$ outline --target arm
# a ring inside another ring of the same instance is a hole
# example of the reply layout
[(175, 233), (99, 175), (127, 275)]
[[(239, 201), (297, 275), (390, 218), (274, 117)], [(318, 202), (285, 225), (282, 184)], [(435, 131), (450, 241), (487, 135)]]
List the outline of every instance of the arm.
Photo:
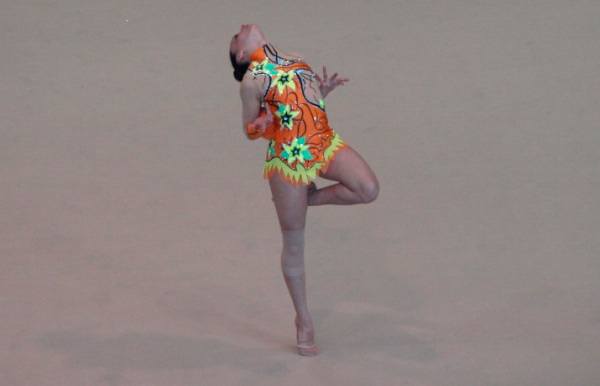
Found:
[(253, 140), (262, 136), (262, 132), (258, 131), (255, 124), (255, 120), (259, 116), (260, 106), (257, 89), (255, 84), (249, 81), (243, 80), (240, 86), (240, 96), (242, 100), (242, 120), (244, 133), (248, 139)]

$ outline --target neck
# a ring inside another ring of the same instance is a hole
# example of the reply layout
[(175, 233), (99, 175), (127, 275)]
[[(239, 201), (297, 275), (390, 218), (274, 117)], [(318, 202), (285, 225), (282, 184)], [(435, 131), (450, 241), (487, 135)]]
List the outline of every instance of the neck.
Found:
[(266, 44), (270, 44), (264, 39), (259, 39), (261, 40), (256, 41), (256, 43), (252, 45), (252, 46), (249, 51), (250, 52), (252, 52), (257, 49), (261, 47)]
[(254, 44), (247, 45), (246, 48), (244, 55), (246, 58), (244, 60), (249, 61), (250, 54), (259, 48), (261, 48), (264, 44), (268, 44), (268, 42), (264, 39), (259, 39), (261, 40), (257, 40)]

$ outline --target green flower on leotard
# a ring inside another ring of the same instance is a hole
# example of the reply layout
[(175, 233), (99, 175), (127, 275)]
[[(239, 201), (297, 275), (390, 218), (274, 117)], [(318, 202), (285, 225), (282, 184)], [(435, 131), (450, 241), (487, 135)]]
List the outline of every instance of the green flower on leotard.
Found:
[(295, 91), (296, 87), (294, 80), (295, 73), (292, 71), (287, 72), (282, 70), (277, 70), (274, 77), (274, 81), (273, 85), (276, 85), (279, 93), (281, 95), (285, 87), (289, 87), (291, 89)]
[(311, 160), (313, 157), (309, 150), (310, 145), (305, 144), (305, 137), (295, 137), (290, 145), (286, 144), (282, 144), (284, 150), (281, 154), (281, 157), (287, 160), (288, 164), (292, 164), (296, 160), (303, 163), (306, 160)]
[(282, 126), (286, 127), (291, 130), (293, 127), (293, 119), (300, 113), (297, 111), (293, 111), (291, 105), (285, 104), (279, 104), (278, 109), (275, 113), (276, 116), (279, 117)]
[(270, 75), (274, 75), (277, 73), (276, 66), (275, 64), (271, 62), (266, 58), (261, 62), (256, 61), (252, 61), (251, 66), (251, 70), (253, 74), (256, 74), (260, 72), (264, 72), (269, 74)]

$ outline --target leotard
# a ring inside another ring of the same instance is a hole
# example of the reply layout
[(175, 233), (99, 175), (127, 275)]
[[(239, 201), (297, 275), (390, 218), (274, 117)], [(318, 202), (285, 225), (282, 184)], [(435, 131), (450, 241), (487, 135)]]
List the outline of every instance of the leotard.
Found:
[(330, 127), (325, 110), (325, 104), (318, 87), (318, 82), (312, 69), (302, 58), (281, 57), (268, 42), (254, 51), (249, 56), (251, 63), (248, 70), (255, 79), (260, 78), (264, 80), (261, 98), (261, 114), (266, 114), (266, 108), (270, 109), (273, 116), (273, 123), (266, 128), (262, 137), (269, 140), (263, 170), (263, 178), (268, 179), (276, 171), (287, 181), (294, 185), (308, 184), (325, 171), (336, 154), (347, 145), (337, 132)]

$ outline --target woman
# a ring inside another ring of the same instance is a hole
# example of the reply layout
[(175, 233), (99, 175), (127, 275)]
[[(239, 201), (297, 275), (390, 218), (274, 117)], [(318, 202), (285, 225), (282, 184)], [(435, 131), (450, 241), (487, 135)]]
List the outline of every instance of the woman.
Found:
[[(256, 24), (244, 24), (230, 42), (230, 57), (236, 81), (241, 82), (240, 91), (244, 132), (249, 139), (266, 138), (268, 142), (263, 174), (269, 182), (283, 238), (283, 247), (281, 255), (281, 267), (296, 313), (295, 322), (297, 330), (297, 350), (300, 355), (313, 356), (320, 352), (314, 341), (314, 325), (307, 305), (305, 285), (304, 254), (304, 234), (307, 206), (330, 204), (345, 205), (372, 202), (378, 196), (379, 183), (374, 173), (363, 158), (338, 135), (328, 124), (324, 99), (334, 88), (349, 80), (337, 77), (337, 72), (329, 80), (324, 66), (322, 79), (299, 55), (283, 53), (266, 40), (263, 33)], [(317, 175), (338, 183), (318, 189), (313, 181)]]

